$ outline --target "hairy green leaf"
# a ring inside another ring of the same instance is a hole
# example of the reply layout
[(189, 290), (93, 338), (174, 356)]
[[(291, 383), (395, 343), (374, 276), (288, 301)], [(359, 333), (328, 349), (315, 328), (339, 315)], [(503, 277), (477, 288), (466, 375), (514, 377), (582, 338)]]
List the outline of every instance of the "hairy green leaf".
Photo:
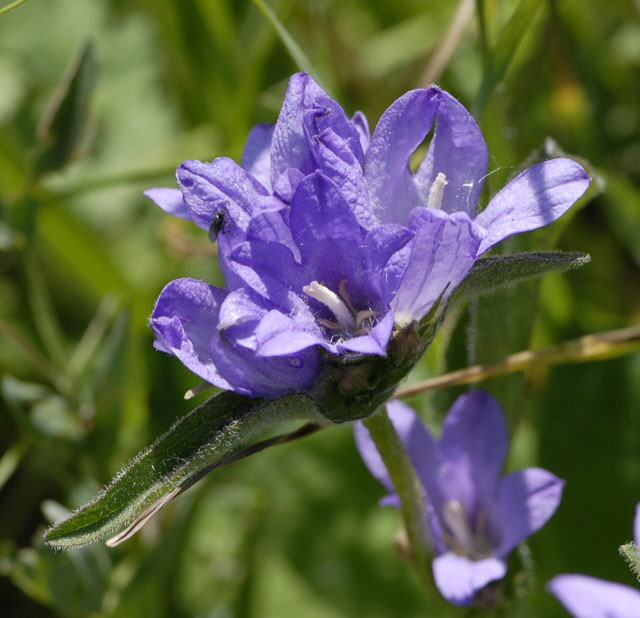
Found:
[(243, 451), (255, 438), (280, 421), (298, 419), (319, 419), (315, 405), (308, 397), (301, 395), (290, 395), (276, 400), (252, 399), (229, 392), (224, 392), (214, 396), (179, 420), (151, 446), (134, 458), (94, 500), (48, 530), (45, 536), (46, 542), (57, 548), (68, 548), (85, 545), (105, 536), (121, 532), (107, 543), (114, 546), (131, 536), (154, 514), (167, 503), (214, 469), (269, 446), (307, 434), (321, 425), (307, 424), (300, 431), (260, 442)]
[(452, 300), (456, 302), (468, 300), (482, 296), (509, 285), (522, 281), (538, 277), (553, 271), (561, 272), (582, 266), (590, 261), (590, 255), (581, 253), (551, 252), (529, 252), (514, 255), (486, 258), (478, 261), (462, 283), (453, 294)]

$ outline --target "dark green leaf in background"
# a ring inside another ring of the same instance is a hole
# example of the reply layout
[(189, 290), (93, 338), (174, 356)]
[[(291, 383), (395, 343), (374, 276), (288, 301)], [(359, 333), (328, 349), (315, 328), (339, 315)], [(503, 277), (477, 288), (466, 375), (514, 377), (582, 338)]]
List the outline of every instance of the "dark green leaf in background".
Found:
[(67, 69), (43, 116), (37, 129), (38, 144), (36, 150), (36, 173), (41, 174), (59, 169), (68, 163), (79, 151), (87, 134), (90, 102), (97, 78), (97, 65), (94, 48), (91, 42), (87, 42), (82, 47)]

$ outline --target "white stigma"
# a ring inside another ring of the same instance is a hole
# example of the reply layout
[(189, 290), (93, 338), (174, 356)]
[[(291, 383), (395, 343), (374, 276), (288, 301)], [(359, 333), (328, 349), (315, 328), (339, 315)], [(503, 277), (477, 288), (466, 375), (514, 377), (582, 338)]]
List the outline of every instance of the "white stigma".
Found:
[(455, 550), (461, 551), (464, 555), (468, 555), (472, 552), (474, 541), (473, 534), (467, 514), (462, 505), (458, 500), (453, 499), (446, 502), (443, 508), (443, 519), (452, 533), (456, 542)]
[(448, 184), (444, 173), (439, 172), (430, 189), (428, 198), (427, 207), (432, 208), (441, 209), (445, 186)]
[(343, 327), (349, 332), (353, 332), (356, 328), (356, 320), (353, 316), (347, 304), (333, 291), (316, 281), (312, 281), (310, 284), (303, 287), (303, 292), (315, 299), (327, 307), (334, 315), (339, 323)]

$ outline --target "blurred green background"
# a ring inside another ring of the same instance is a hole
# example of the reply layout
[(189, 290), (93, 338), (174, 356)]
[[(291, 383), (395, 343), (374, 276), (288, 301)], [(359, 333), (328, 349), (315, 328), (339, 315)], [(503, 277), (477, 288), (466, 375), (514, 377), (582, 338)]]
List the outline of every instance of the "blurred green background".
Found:
[[(147, 616), (181, 618), (285, 618), (462, 616), (422, 589), (392, 545), (400, 523), (398, 512), (376, 506), (383, 492), (358, 459), (350, 426), (341, 426), (259, 454), (215, 473), (174, 502), (131, 540), (110, 551), (102, 544), (64, 553), (44, 548), (41, 535), (48, 522), (85, 503), (135, 454), (193, 406), (181, 396), (198, 382), (176, 359), (154, 352), (146, 320), (164, 283), (186, 275), (222, 284), (213, 248), (194, 225), (168, 217), (141, 194), (150, 186), (174, 186), (174, 169), (183, 159), (239, 158), (248, 130), (258, 121), (275, 121), (289, 75), (298, 69), (267, 18), (248, 0), (31, 0), (0, 18), (0, 604), (5, 617)], [(542, 149), (564, 151), (586, 163), (600, 188), (552, 228), (505, 243), (504, 251), (557, 248), (590, 253), (593, 262), (583, 268), (489, 297), (448, 324), (410, 380), (589, 334), (637, 324), (640, 316), (640, 8), (637, 0), (476, 1), (441, 71), (431, 63), (442, 50), (459, 3), (422, 0), (271, 0), (271, 8), (308, 57), (326, 88), (351, 112), (363, 109), (372, 124), (400, 94), (433, 78), (478, 114), (491, 153), (487, 197)], [(530, 540), (524, 561), (534, 565), (527, 594), (507, 611), (509, 616), (567, 616), (543, 585), (554, 574), (574, 571), (635, 584), (616, 547), (631, 539), (634, 508), (640, 497), (640, 354), (633, 353), (593, 362), (543, 367), (485, 383), (504, 404), (513, 441), (508, 467), (544, 466), (567, 481), (563, 503), (550, 523)], [(410, 400), (435, 427), (460, 388)], [(61, 99), (67, 68), (84, 48), (85, 60), (70, 99)], [(537, 10), (519, 30), (507, 27), (516, 8)], [(517, 34), (511, 48), (503, 33)]]

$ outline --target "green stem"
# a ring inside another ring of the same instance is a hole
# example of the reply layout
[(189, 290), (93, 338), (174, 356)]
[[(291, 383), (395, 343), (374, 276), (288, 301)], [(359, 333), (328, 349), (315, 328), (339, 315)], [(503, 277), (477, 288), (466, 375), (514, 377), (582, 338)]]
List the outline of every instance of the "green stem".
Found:
[(422, 488), (403, 444), (387, 414), (385, 406), (380, 406), (377, 411), (362, 422), (368, 430), (386, 467), (401, 503), (401, 510), (409, 543), (412, 561), (421, 579), (427, 583), (432, 584), (431, 567), (431, 549), (432, 545), (427, 524), (426, 503)]

